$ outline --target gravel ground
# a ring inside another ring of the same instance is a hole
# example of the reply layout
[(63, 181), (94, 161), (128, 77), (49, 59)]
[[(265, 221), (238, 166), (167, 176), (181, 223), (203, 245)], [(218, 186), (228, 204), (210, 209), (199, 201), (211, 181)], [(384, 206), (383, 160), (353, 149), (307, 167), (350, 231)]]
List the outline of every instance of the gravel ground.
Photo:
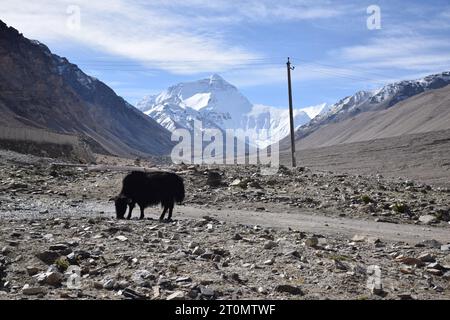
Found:
[[(380, 176), (358, 176), (312, 171), (307, 168), (293, 170), (283, 167), (275, 176), (261, 176), (258, 167), (219, 167), (161, 166), (176, 171), (184, 177), (187, 191), (186, 207), (178, 206), (172, 222), (164, 223), (151, 219), (159, 216), (159, 208), (148, 208), (145, 220), (117, 221), (107, 200), (118, 193), (124, 173), (107, 170), (95, 171), (87, 168), (51, 166), (53, 160), (0, 151), (0, 299), (317, 299), (448, 299), (450, 295), (450, 249), (447, 241), (429, 239), (429, 231), (423, 241), (403, 242), (360, 234), (311, 232), (300, 227), (291, 229), (271, 220), (267, 223), (253, 224), (251, 217), (256, 211), (260, 218), (278, 211), (294, 217), (307, 214), (374, 224), (388, 222), (404, 226), (417, 224), (427, 230), (435, 228), (442, 234), (449, 228), (449, 190), (418, 182), (384, 178)], [(107, 165), (132, 165), (134, 161), (101, 157), (97, 162)], [(231, 220), (226, 217), (235, 210), (240, 215)], [(198, 214), (180, 214), (188, 209)], [(141, 166), (153, 165), (142, 161)]]

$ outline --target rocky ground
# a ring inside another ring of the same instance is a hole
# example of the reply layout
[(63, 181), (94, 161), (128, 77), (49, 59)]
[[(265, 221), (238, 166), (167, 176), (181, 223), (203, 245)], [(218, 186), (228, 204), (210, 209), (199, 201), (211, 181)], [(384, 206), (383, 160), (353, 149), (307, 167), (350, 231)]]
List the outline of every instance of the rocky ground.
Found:
[[(159, 216), (159, 210), (149, 209), (146, 220), (116, 221), (107, 200), (118, 193), (124, 172), (52, 165), (54, 160), (0, 151), (0, 299), (36, 298), (55, 299), (103, 298), (126, 299), (323, 299), (450, 299), (450, 249), (448, 243), (429, 239), (416, 243), (394, 242), (362, 235), (346, 236), (338, 233), (326, 236), (301, 230), (247, 224), (245, 216), (239, 217), (241, 222), (227, 222), (218, 215), (195, 218), (190, 217), (164, 223), (151, 219)], [(305, 167), (293, 170), (284, 167), (274, 176), (261, 176), (259, 167), (199, 167), (182, 165), (161, 167), (176, 171), (184, 177), (187, 191), (186, 205), (204, 210), (212, 208), (226, 214), (227, 209), (247, 211), (297, 213), (305, 211), (328, 216), (343, 216), (361, 220), (423, 225), (427, 228), (449, 229), (450, 192), (446, 186), (436, 187), (412, 181), (386, 179), (381, 176), (358, 176), (312, 171)], [(152, 163), (100, 157), (97, 163), (107, 165), (137, 165), (149, 167)], [(377, 279), (378, 269), (381, 273), (381, 285), (372, 279)]]
[[(449, 186), (450, 177), (450, 129), (440, 131), (424, 132), (417, 134), (411, 134), (367, 141), (363, 141), (310, 149), (301, 149), (298, 145), (296, 155), (298, 163), (315, 170), (339, 172), (366, 175), (371, 175), (379, 173), (386, 177), (390, 177), (396, 179), (401, 176), (405, 180), (416, 180), (435, 185)], [(291, 159), (290, 149), (280, 151), (280, 163), (291, 164)]]

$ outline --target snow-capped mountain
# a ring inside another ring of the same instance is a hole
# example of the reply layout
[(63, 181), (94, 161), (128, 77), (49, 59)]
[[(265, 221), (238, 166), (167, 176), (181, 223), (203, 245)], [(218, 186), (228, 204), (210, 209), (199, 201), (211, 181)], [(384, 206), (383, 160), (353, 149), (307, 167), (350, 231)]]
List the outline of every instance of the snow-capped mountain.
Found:
[[(400, 102), (418, 94), (434, 89), (438, 89), (446, 86), (450, 84), (450, 72), (443, 72), (443, 73), (431, 75), (417, 80), (405, 80), (389, 84), (377, 90), (369, 91), (360, 91), (351, 96), (345, 98), (330, 106), (323, 109), (322, 113), (315, 117), (308, 123), (300, 127), (296, 133), (296, 139), (300, 139), (305, 137), (322, 127), (332, 123), (336, 123), (353, 117), (363, 112), (384, 110), (389, 108)], [(288, 145), (288, 140), (284, 138), (283, 145)]]
[[(246, 97), (241, 94), (237, 88), (226, 81), (220, 75), (214, 74), (210, 78), (192, 82), (182, 83), (172, 86), (158, 95), (154, 96), (148, 96), (138, 103), (137, 107), (167, 129), (172, 131), (179, 128), (193, 130), (193, 120), (201, 120), (203, 128), (257, 130), (268, 130), (269, 138), (254, 142), (260, 147), (264, 147), (285, 137), (289, 132), (289, 118), (287, 109), (280, 109), (272, 107), (252, 104)], [(308, 108), (295, 110), (295, 124), (297, 128), (310, 120), (324, 109), (326, 105), (319, 105)]]
[[(251, 111), (244, 115), (244, 129), (249, 130), (260, 130), (262, 129), (267, 130), (270, 136), (266, 139), (257, 141), (257, 145), (261, 147), (265, 147), (272, 143), (278, 142), (289, 134), (290, 127), (289, 120), (289, 110), (262, 105), (254, 105)], [(298, 129), (301, 125), (310, 121), (311, 119), (306, 112), (300, 109), (297, 109), (293, 111), (295, 129)]]
[(146, 114), (150, 116), (169, 130), (173, 130), (177, 128), (183, 128), (192, 129), (191, 121), (195, 119), (202, 120), (204, 128), (210, 128), (235, 129), (242, 128), (242, 115), (251, 111), (252, 105), (237, 89), (218, 75), (213, 75), (209, 78), (193, 82), (180, 83), (170, 87), (168, 89), (156, 96), (148, 96), (138, 103), (137, 107)]

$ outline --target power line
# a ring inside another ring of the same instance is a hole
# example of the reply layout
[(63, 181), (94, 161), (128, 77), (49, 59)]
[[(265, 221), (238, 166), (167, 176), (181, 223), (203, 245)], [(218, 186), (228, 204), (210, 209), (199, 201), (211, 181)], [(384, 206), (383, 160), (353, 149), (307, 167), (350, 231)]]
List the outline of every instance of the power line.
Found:
[(345, 68), (341, 67), (337, 67), (333, 65), (325, 64), (314, 61), (302, 59), (300, 58), (292, 58), (292, 59), (308, 63), (329, 68), (332, 68), (337, 70), (341, 70), (345, 73), (346, 70), (349, 74), (349, 75), (353, 74), (353, 70), (358, 70), (365, 73), (366, 74), (373, 75), (377, 77), (387, 78), (386, 77), (386, 75), (383, 75), (379, 73), (372, 72), (362, 68), (352, 67), (352, 69)]
[[(236, 59), (228, 58), (213, 60), (193, 59), (160, 61), (156, 60), (145, 60), (141, 62), (129, 62), (109, 60), (104, 61), (100, 60), (80, 60), (77, 62), (86, 67), (101, 71), (114, 71), (141, 72), (157, 70), (158, 72), (162, 68), (195, 68), (199, 64), (208, 64), (215, 63), (220, 65), (219, 69), (225, 69), (226, 71), (241, 70), (253, 67), (281, 67), (280, 57), (266, 57), (264, 58), (250, 58)], [(303, 62), (314, 72), (355, 81), (368, 81), (381, 84), (385, 83), (379, 79), (385, 79), (390, 77), (381, 74), (360, 69), (364, 74), (372, 75), (376, 77), (370, 77), (362, 75), (355, 75), (354, 70), (322, 63), (307, 60), (294, 57), (292, 59)], [(149, 64), (153, 66), (145, 66)]]

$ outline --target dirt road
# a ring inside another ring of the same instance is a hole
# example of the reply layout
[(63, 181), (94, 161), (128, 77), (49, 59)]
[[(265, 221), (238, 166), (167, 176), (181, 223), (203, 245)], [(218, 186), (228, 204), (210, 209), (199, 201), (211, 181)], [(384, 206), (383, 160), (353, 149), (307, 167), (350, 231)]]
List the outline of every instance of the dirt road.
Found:
[(293, 214), (249, 211), (200, 209), (192, 207), (179, 207), (174, 214), (175, 218), (180, 216), (182, 217), (197, 218), (208, 215), (224, 221), (244, 224), (249, 225), (258, 225), (266, 227), (279, 228), (290, 228), (301, 231), (333, 236), (334, 235), (342, 235), (352, 237), (356, 234), (377, 237), (386, 241), (402, 241), (414, 244), (429, 239), (434, 239), (443, 243), (450, 242), (450, 229), (415, 225), (398, 224), (343, 218), (335, 218), (303, 213)]
[[(277, 229), (285, 229), (289, 228), (303, 232), (320, 234), (325, 236), (334, 236), (338, 235), (352, 238), (355, 234), (379, 238), (385, 241), (402, 241), (413, 244), (426, 240), (434, 239), (442, 243), (450, 243), (450, 228), (445, 228), (407, 224), (398, 224), (342, 217), (329, 217), (306, 211), (295, 213), (269, 212), (227, 209), (219, 210), (208, 208), (202, 208), (190, 206), (177, 206), (174, 211), (174, 219), (186, 219), (190, 218), (199, 219), (205, 216), (210, 216), (222, 221), (246, 225), (257, 225)], [(68, 214), (80, 216), (81, 215), (90, 216), (99, 212), (109, 216), (114, 216), (114, 208), (111, 202), (86, 201), (84, 207), (71, 211), (64, 211)], [(158, 219), (160, 213), (160, 207), (146, 208), (146, 218)], [(132, 218), (137, 219), (139, 210), (135, 209)], [(14, 214), (15, 218), (22, 216)]]
[[(379, 222), (373, 220), (339, 217), (333, 217), (322, 215), (318, 211), (310, 212), (300, 209), (295, 213), (224, 209), (219, 210), (211, 208), (206, 208), (182, 205), (175, 207), (173, 219), (186, 219), (190, 218), (199, 219), (205, 216), (213, 217), (221, 221), (246, 225), (257, 225), (277, 229), (285, 229), (289, 228), (303, 232), (320, 234), (326, 236), (343, 236), (352, 238), (355, 234), (379, 238), (385, 241), (402, 241), (413, 244), (426, 240), (434, 239), (442, 243), (450, 243), (450, 228), (410, 224)], [(28, 211), (17, 211), (7, 212), (3, 211), (1, 217), (5, 219), (35, 218), (46, 218), (50, 215), (57, 217), (67, 215), (88, 217), (100, 214), (110, 216), (115, 216), (113, 203), (109, 202), (93, 200), (86, 200), (78, 208), (64, 207), (64, 210), (58, 209), (44, 215), (34, 214)], [(160, 207), (151, 207), (146, 209), (146, 218), (158, 219), (160, 213)], [(133, 213), (133, 218), (137, 219), (140, 210), (136, 209)]]

